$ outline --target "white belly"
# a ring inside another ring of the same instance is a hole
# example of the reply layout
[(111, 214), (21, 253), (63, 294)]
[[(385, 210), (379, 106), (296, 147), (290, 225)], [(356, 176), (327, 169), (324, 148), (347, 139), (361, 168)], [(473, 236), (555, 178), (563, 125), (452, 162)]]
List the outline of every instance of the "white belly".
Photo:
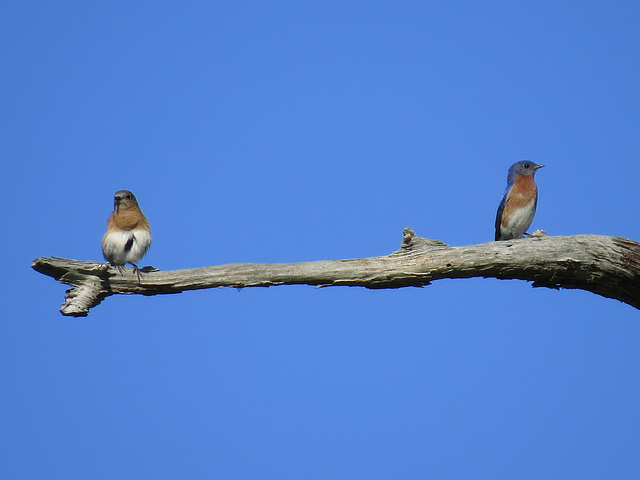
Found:
[(508, 222), (501, 224), (501, 234), (503, 238), (518, 238), (522, 237), (531, 224), (535, 214), (535, 202), (533, 200), (523, 207), (512, 210)]
[[(142, 258), (148, 249), (151, 243), (151, 235), (149, 231), (138, 229), (133, 230), (113, 232), (108, 233), (103, 237), (102, 244), (103, 253), (106, 260), (115, 265), (124, 265), (127, 263), (136, 263)], [(125, 245), (133, 237), (133, 243), (130, 250), (125, 251)]]

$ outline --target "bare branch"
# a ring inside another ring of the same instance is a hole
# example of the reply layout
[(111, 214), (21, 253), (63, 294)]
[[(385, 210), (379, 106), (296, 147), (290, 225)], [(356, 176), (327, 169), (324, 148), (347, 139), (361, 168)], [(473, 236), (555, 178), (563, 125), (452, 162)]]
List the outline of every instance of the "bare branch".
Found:
[(559, 236), (551, 237), (540, 231), (528, 238), (457, 247), (448, 246), (442, 242), (419, 237), (407, 227), (400, 250), (386, 256), (356, 259), (267, 264), (245, 263), (168, 271), (161, 271), (148, 267), (144, 269), (140, 284), (130, 268), (123, 272), (107, 264), (58, 258), (37, 258), (31, 263), (34, 269), (72, 287), (66, 294), (66, 299), (60, 310), (63, 315), (86, 316), (90, 308), (98, 304), (106, 297), (116, 294), (133, 294), (154, 295), (217, 287), (261, 287), (300, 284), (323, 286), (360, 286), (373, 289), (429, 285), (431, 281), (446, 278), (488, 277), (532, 281), (534, 287), (583, 289), (609, 298), (613, 298), (640, 309), (640, 244), (627, 238), (594, 235)]

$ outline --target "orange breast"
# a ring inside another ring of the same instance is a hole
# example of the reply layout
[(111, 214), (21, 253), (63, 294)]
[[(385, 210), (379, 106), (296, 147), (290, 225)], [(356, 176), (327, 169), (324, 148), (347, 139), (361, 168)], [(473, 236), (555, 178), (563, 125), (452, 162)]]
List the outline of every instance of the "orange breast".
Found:
[(122, 210), (118, 213), (114, 212), (109, 218), (107, 224), (107, 230), (129, 230), (137, 228), (149, 229), (149, 222), (140, 210), (128, 210), (122, 211)]
[(526, 206), (537, 196), (537, 186), (532, 176), (521, 176), (515, 180), (507, 198), (507, 201), (513, 209)]

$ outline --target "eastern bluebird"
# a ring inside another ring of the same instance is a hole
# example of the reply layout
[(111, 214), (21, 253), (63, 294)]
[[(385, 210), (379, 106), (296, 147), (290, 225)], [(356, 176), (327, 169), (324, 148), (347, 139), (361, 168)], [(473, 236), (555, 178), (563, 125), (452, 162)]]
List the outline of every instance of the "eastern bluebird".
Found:
[(508, 171), (507, 187), (500, 203), (497, 213), (495, 225), (495, 240), (504, 240), (522, 237), (531, 224), (535, 214), (538, 195), (537, 188), (534, 178), (535, 171), (544, 166), (530, 161), (520, 161), (513, 164)]
[(137, 200), (133, 193), (127, 190), (122, 190), (115, 193), (114, 200), (114, 210), (107, 220), (107, 230), (102, 240), (102, 249), (104, 257), (109, 263), (121, 269), (128, 263), (132, 264), (140, 282), (140, 274), (136, 263), (145, 255), (152, 241), (150, 225), (147, 219), (140, 209)]

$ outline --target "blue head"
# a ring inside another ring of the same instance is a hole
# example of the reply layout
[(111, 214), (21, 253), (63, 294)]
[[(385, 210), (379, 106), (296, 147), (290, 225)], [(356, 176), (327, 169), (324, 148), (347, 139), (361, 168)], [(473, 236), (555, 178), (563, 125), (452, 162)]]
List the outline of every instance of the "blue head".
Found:
[(536, 170), (543, 167), (544, 165), (533, 163), (535, 162), (525, 160), (514, 163), (509, 169), (507, 180), (508, 184), (512, 183), (515, 179), (521, 176), (534, 176)]

